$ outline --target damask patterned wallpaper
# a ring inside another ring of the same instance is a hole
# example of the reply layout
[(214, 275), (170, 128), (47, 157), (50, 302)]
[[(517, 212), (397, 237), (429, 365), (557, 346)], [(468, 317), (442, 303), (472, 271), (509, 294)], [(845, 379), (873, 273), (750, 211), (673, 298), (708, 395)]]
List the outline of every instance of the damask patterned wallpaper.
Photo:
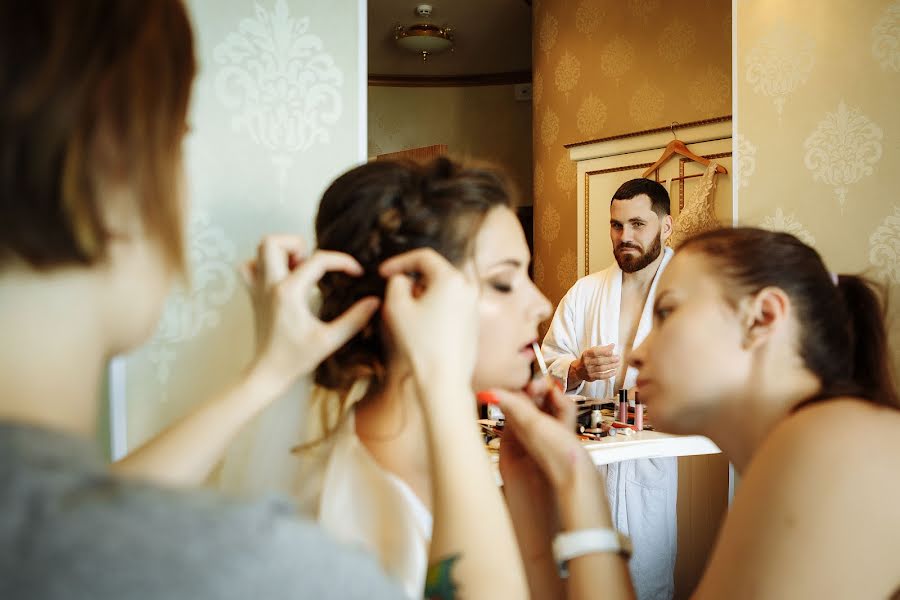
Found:
[(491, 161), (503, 167), (516, 183), (525, 205), (532, 204), (532, 171), (531, 102), (515, 101), (513, 85), (492, 85), (486, 86), (431, 87), (404, 87), (370, 86), (368, 96), (368, 147), (370, 156), (437, 144), (448, 144), (450, 155)]
[(702, 0), (691, 3), (659, 0), (535, 0), (533, 13), (534, 121), (535, 258), (534, 271), (536, 283), (555, 304), (576, 280), (576, 166), (568, 157), (564, 144), (664, 126), (674, 121), (685, 122), (731, 114), (731, 0)]
[(870, 0), (866, 2), (799, 0), (790, 3), (771, 0), (742, 0), (737, 3), (737, 160), (739, 164), (739, 222), (789, 231), (817, 248), (834, 272), (863, 272), (891, 286), (893, 301), (892, 329), (895, 363), (900, 373), (900, 204), (900, 113), (897, 109), (900, 92), (900, 0)]
[(189, 117), (192, 130), (186, 143), (188, 192), (190, 203), (189, 236), (190, 285), (173, 292), (153, 341), (117, 365), (110, 392), (117, 402), (118, 430), (131, 449), (189, 408), (232, 381), (248, 359), (252, 348), (251, 310), (234, 265), (251, 256), (261, 235), (271, 232), (304, 234), (312, 245), (312, 223), (319, 196), (330, 181), (342, 171), (365, 159), (364, 68), (359, 24), (364, 22), (365, 5), (357, 0), (260, 0), (256, 3), (189, 0), (200, 66)]

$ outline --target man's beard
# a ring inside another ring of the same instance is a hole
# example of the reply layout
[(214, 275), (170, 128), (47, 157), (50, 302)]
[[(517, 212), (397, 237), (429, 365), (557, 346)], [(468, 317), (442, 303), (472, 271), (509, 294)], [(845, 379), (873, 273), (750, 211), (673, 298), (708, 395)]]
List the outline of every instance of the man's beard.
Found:
[(661, 252), (662, 248), (660, 237), (657, 235), (647, 251), (639, 255), (627, 254), (622, 254), (621, 251), (625, 248), (633, 248), (639, 250), (641, 249), (631, 244), (621, 243), (613, 253), (621, 270), (626, 273), (633, 273), (641, 270), (657, 259)]

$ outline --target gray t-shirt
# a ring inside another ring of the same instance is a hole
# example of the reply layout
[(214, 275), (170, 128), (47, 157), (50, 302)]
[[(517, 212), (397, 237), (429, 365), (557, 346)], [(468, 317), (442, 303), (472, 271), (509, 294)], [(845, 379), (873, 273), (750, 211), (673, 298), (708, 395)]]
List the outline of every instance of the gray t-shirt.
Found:
[(195, 600), (222, 599), (262, 600), (272, 598), (367, 598), (405, 598), (400, 588), (388, 580), (371, 557), (330, 540), (316, 525), (296, 519), (289, 503), (272, 501), (248, 504), (203, 491), (180, 492), (111, 476), (91, 443), (69, 435), (29, 427), (0, 423), (0, 598), (124, 600), (175, 599)]

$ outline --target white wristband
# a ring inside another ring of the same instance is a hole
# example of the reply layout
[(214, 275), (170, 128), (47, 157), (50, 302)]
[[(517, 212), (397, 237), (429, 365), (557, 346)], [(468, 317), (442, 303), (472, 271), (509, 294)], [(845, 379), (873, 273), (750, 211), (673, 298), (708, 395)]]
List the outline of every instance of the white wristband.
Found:
[(627, 559), (631, 556), (631, 547), (630, 540), (613, 529), (604, 528), (585, 529), (568, 532), (563, 532), (557, 535), (553, 543), (553, 551), (554, 557), (561, 570), (565, 569), (567, 562), (572, 559), (587, 554), (609, 552), (617, 553)]

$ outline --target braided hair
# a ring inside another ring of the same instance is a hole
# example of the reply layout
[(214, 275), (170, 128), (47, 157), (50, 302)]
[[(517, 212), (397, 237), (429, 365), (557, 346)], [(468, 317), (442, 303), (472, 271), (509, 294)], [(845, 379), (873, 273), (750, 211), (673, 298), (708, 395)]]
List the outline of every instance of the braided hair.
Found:
[[(514, 192), (506, 176), (496, 168), (465, 166), (442, 156), (425, 164), (405, 161), (374, 161), (355, 168), (340, 177), (324, 192), (315, 221), (317, 244), (320, 249), (344, 252), (354, 257), (364, 268), (364, 276), (352, 277), (342, 273), (328, 273), (319, 283), (322, 304), (319, 317), (325, 321), (333, 320), (364, 296), (384, 297), (386, 281), (378, 274), (378, 266), (390, 257), (418, 248), (429, 247), (457, 266), (470, 257), (472, 243), (487, 213), (494, 207), (514, 207)], [(380, 314), (376, 314), (368, 326), (322, 363), (315, 372), (315, 384), (345, 395), (354, 383), (363, 377), (369, 380), (366, 397), (379, 393), (385, 384), (387, 353)]]

